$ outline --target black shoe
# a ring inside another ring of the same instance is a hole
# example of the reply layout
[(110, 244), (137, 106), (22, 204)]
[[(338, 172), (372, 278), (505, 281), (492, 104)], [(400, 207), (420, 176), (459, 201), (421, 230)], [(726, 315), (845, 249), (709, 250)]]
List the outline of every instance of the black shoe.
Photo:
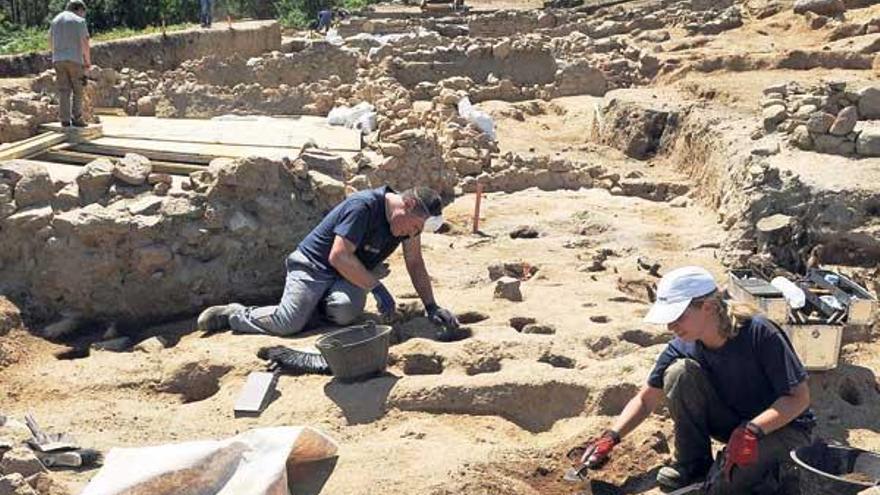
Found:
[(73, 120), (71, 123), (72, 126), (82, 128), (87, 127), (88, 125), (85, 121), (81, 120)]
[(657, 484), (663, 489), (669, 491), (675, 490), (705, 479), (713, 463), (712, 459), (703, 460), (687, 463), (675, 463), (670, 466), (665, 466), (660, 469), (656, 478)]
[(61, 124), (62, 127), (70, 127), (71, 123), (68, 121), (62, 121)]
[(213, 332), (229, 328), (229, 318), (232, 314), (245, 309), (245, 306), (235, 303), (225, 305), (221, 305), (209, 307), (200, 314), (197, 320), (197, 329), (207, 332)]

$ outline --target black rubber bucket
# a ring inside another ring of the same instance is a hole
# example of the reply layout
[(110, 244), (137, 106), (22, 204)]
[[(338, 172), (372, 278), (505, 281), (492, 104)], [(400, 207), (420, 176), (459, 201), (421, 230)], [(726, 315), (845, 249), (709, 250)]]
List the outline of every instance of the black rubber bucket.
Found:
[(334, 377), (344, 381), (354, 381), (375, 375), (385, 370), (387, 366), (391, 327), (382, 325), (367, 324), (344, 328), (320, 337), (316, 342), (316, 346), (326, 360)]
[(851, 447), (828, 445), (820, 441), (811, 445), (793, 450), (790, 455), (799, 470), (801, 495), (855, 495), (864, 490), (880, 483), (880, 455)]

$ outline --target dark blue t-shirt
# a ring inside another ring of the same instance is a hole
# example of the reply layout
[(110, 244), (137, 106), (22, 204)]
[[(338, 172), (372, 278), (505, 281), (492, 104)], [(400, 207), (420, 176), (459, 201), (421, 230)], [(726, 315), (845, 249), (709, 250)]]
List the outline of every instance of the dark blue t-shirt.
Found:
[(318, 13), (319, 26), (327, 26), (330, 24), (332, 17), (332, 11), (328, 10), (323, 10)]
[(362, 191), (353, 194), (334, 207), (314, 229), (300, 242), (298, 249), (321, 270), (336, 273), (335, 269), (329, 264), (329, 254), (336, 236), (342, 236), (357, 246), (355, 255), (369, 271), (388, 257), (397, 247), (403, 239), (393, 236), (386, 215), (385, 194), (394, 191), (386, 186), (380, 188)]
[[(707, 348), (700, 342), (685, 342), (678, 338), (672, 340), (658, 358), (648, 380), (648, 385), (657, 388), (663, 388), (663, 375), (668, 366), (679, 358), (692, 358), (700, 364), (722, 401), (744, 421), (750, 420), (765, 410), (781, 396), (789, 394), (795, 386), (807, 379), (807, 373), (788, 340), (787, 336), (772, 323), (759, 315), (742, 324), (737, 336), (727, 341), (721, 348), (713, 350)], [(809, 408), (791, 423), (809, 429), (815, 422), (813, 412)]]

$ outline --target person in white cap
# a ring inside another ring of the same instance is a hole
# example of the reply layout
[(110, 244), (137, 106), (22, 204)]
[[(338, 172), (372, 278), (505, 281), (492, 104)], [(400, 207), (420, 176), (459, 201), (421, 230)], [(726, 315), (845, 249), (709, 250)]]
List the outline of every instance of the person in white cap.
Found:
[(228, 328), (241, 333), (263, 333), (288, 336), (325, 321), (337, 325), (351, 325), (363, 312), (367, 293), (373, 293), (380, 314), (389, 315), (395, 312), (394, 297), (372, 271), (402, 244), (405, 264), (413, 284), (425, 307), (427, 317), (445, 332), (455, 331), (460, 325), (452, 312), (436, 304), (430, 279), (422, 256), (420, 235), (423, 230), (434, 232), (443, 224), (441, 197), (431, 189), (422, 187), (409, 189), (399, 193), (386, 186), (352, 194), (332, 209), (285, 260), (287, 278), (280, 302), (274, 306), (249, 307), (236, 303), (209, 307), (198, 316), (197, 327), (204, 331), (215, 331)]
[(648, 323), (665, 325), (675, 336), (658, 358), (646, 384), (626, 406), (608, 431), (573, 451), (578, 462), (597, 469), (608, 460), (615, 445), (650, 415), (665, 397), (675, 428), (675, 464), (660, 468), (656, 482), (663, 488), (673, 490), (704, 480), (712, 467), (711, 438), (726, 443), (725, 454), (719, 457), (713, 478), (704, 488), (707, 494), (777, 494), (782, 482), (779, 466), (789, 461), (789, 452), (794, 448), (810, 444), (815, 419), (811, 410), (807, 374), (784, 333), (749, 307), (724, 298), (710, 273), (703, 268), (691, 266), (670, 271), (659, 281), (656, 300), (643, 320)]

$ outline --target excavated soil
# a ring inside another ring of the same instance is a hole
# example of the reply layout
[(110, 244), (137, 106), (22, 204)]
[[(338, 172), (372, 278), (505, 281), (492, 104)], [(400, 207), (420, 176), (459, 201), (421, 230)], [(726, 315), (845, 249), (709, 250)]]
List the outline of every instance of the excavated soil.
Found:
[[(73, 432), (86, 444), (100, 449), (227, 436), (248, 428), (282, 424), (311, 424), (327, 431), (343, 444), (339, 460), (324, 493), (374, 493), (378, 486), (388, 493), (572, 493), (572, 486), (562, 481), (564, 451), (608, 423), (637, 389), (669, 334), (639, 321), (647, 308), (645, 289), (657, 278), (638, 267), (637, 257), (651, 258), (665, 268), (692, 262), (706, 266), (720, 278), (724, 272), (715, 249), (699, 247), (722, 233), (713, 213), (698, 204), (684, 208), (600, 190), (496, 193), (483, 197), (480, 234), (426, 235), (424, 250), (439, 301), (461, 313), (478, 313), (489, 318), (471, 323), (472, 337), (448, 344), (417, 336), (391, 348), (393, 365), (387, 375), (357, 384), (342, 384), (322, 376), (282, 377), (277, 396), (260, 418), (234, 419), (231, 408), (248, 372), (262, 369), (255, 352), (264, 345), (305, 345), (314, 341), (315, 334), (296, 339), (218, 334), (207, 337), (193, 332), (190, 320), (146, 332), (180, 336), (165, 350), (123, 352), (94, 351), (86, 359), (58, 360), (53, 355), (59, 348), (22, 333), (28, 357), (1, 372), (8, 399), (3, 412), (17, 417), (30, 410), (54, 429)], [(822, 428), (866, 447), (880, 445), (875, 414), (880, 398), (872, 372), (880, 362), (876, 346), (855, 343), (844, 350), (846, 364), (835, 374), (818, 374), (813, 380), (823, 417), (834, 418)], [(619, 458), (596, 478), (634, 491), (650, 487), (649, 474), (669, 458), (670, 421), (658, 415), (625, 441)], [(522, 283), (523, 302), (494, 300), (488, 266), (508, 262), (538, 267), (534, 276)], [(455, 232), (468, 232), (474, 196), (465, 194), (446, 210)], [(400, 256), (392, 257), (388, 286), (404, 302), (412, 293)], [(518, 333), (509, 323), (513, 318), (530, 318), (556, 329), (552, 335)], [(526, 223), (541, 232), (535, 239), (511, 239), (508, 233)], [(56, 474), (73, 487), (84, 486), (93, 472)], [(431, 335), (428, 322), (418, 317), (405, 322), (412, 334)], [(601, 271), (586, 271), (598, 251), (609, 252)], [(638, 162), (622, 161), (614, 166), (638, 166)], [(642, 165), (646, 178), (655, 172)]]
[[(0, 413), (19, 418), (31, 411), (48, 430), (73, 432), (83, 444), (99, 449), (225, 437), (259, 426), (310, 425), (326, 431), (342, 445), (323, 494), (574, 494), (583, 488), (563, 481), (567, 450), (607, 427), (642, 384), (670, 332), (641, 322), (660, 274), (683, 264), (703, 265), (722, 281), (732, 260), (755, 259), (787, 267), (802, 266), (810, 246), (843, 233), (827, 260), (851, 262), (835, 268), (861, 276), (869, 287), (877, 282), (876, 231), (880, 159), (822, 154), (798, 149), (779, 133), (762, 130), (762, 100), (766, 87), (792, 82), (845, 81), (858, 88), (875, 82), (869, 42), (847, 35), (846, 23), (862, 24), (862, 36), (880, 13), (880, 6), (849, 10), (844, 18), (822, 20), (792, 13), (790, 2), (735, 1), (743, 13), (742, 27), (725, 27), (720, 34), (688, 33), (693, 13), (670, 2), (634, 2), (632, 8), (663, 4), (654, 20), (627, 15), (626, 6), (608, 10), (575, 29), (529, 21), (538, 34), (523, 36), (565, 59), (584, 41), (594, 55), (611, 52), (630, 61), (596, 58), (612, 90), (604, 98), (582, 94), (553, 98), (556, 88), (520, 87), (452, 77), (434, 86), (406, 87), (386, 74), (364, 85), (362, 78), (381, 68), (355, 67), (353, 57), (335, 52), (347, 78), (306, 82), (297, 89), (237, 85), (196, 87), (194, 80), (160, 96), (210, 115), (214, 100), (259, 113), (271, 112), (277, 94), (296, 101), (292, 109), (321, 115), (332, 106), (334, 95), (349, 103), (370, 94), (379, 101), (381, 143), (371, 143), (380, 171), (369, 180), (386, 179), (408, 185), (422, 177), (455, 197), (444, 213), (450, 226), (443, 234), (424, 234), (423, 251), (439, 303), (458, 312), (468, 329), (454, 342), (439, 342), (431, 324), (422, 317), (400, 253), (392, 257), (386, 284), (402, 306), (386, 374), (361, 383), (343, 383), (324, 376), (283, 376), (268, 408), (258, 418), (234, 418), (232, 406), (249, 372), (264, 369), (256, 351), (267, 345), (312, 346), (319, 331), (294, 338), (195, 332), (193, 320), (120, 329), (134, 343), (150, 340), (125, 352), (88, 349), (91, 343), (106, 338), (105, 325), (81, 328), (76, 335), (50, 342), (32, 335), (0, 298)], [(875, 328), (847, 329), (837, 370), (811, 373), (810, 387), (819, 425), (815, 435), (870, 450), (880, 451), (880, 349)], [(612, 463), (593, 475), (593, 493), (660, 493), (652, 482), (658, 468), (671, 460), (672, 425), (663, 407), (617, 448)], [(462, 130), (451, 114), (463, 87), (483, 94), (479, 106), (496, 120), (497, 146)], [(777, 246), (756, 235), (755, 225), (764, 215), (790, 213), (802, 229)], [(194, 75), (236, 78), (221, 69), (228, 63), (247, 73), (253, 61), (202, 59), (166, 76), (165, 83)], [(255, 73), (271, 78), (271, 63), (289, 70), (315, 54), (306, 51), (289, 59), (273, 54), (255, 62)], [(494, 297), (498, 277), (519, 277), (522, 302)], [(84, 487), (95, 470), (53, 472), (73, 493)], [(486, 182), (478, 233), (471, 234), (475, 182)], [(531, 9), (535, 3), (489, 0), (481, 7)], [(432, 55), (413, 41), (410, 70)], [(501, 51), (504, 44), (468, 48), (451, 57)], [(461, 163), (449, 177), (435, 171), (433, 162)], [(260, 274), (269, 286), (283, 279), (280, 259), (274, 272)], [(147, 96), (150, 84), (141, 77), (132, 95)], [(414, 7), (380, 6), (375, 13), (412, 11)], [(466, 56), (461, 65), (488, 79)], [(346, 175), (339, 188), (365, 182)], [(389, 58), (380, 70), (400, 62)], [(572, 46), (553, 45), (562, 37)], [(847, 52), (846, 39), (858, 45)]]

